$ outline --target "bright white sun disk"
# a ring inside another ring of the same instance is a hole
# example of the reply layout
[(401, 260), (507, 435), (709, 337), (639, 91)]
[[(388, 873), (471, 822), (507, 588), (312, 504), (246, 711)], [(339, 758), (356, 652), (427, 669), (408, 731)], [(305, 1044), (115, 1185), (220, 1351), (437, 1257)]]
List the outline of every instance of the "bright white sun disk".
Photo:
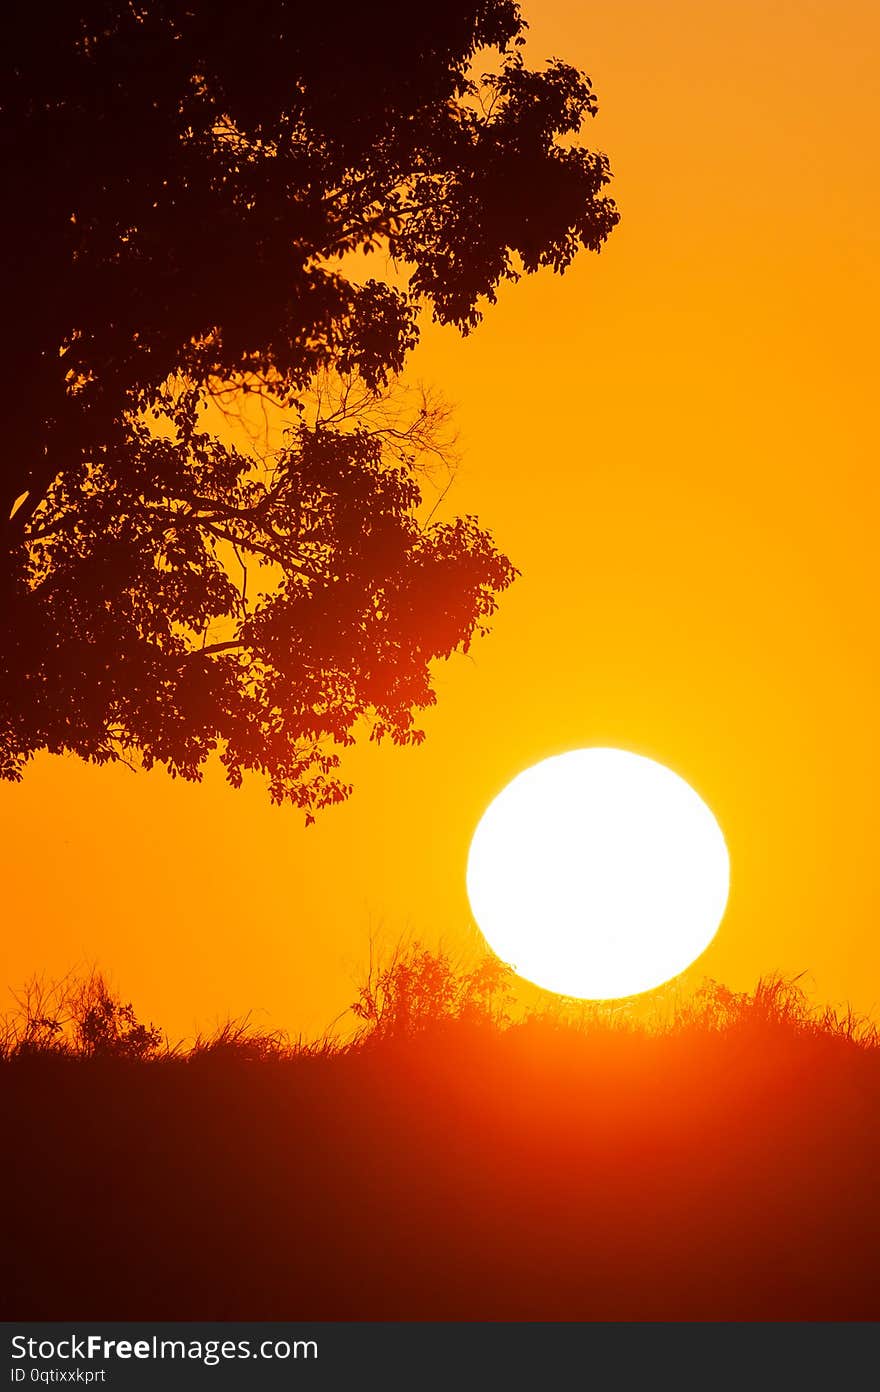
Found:
[(491, 803), (474, 833), (467, 868), (467, 890), (474, 917), (493, 951), (520, 975), (555, 993), (591, 999), (623, 997), (649, 990), (679, 974), (703, 952), (716, 933), (726, 907), (729, 885), (729, 858), (723, 835), (711, 811), (688, 783), (664, 765), (628, 751), (589, 747), (548, 759), (519, 774)]

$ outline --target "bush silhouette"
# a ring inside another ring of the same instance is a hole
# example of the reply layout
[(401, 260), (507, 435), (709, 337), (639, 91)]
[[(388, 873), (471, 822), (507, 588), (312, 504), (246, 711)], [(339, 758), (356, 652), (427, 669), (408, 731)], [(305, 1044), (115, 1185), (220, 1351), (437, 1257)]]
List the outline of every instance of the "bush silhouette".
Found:
[(5, 1060), (44, 1054), (85, 1058), (111, 1058), (144, 1061), (157, 1057), (164, 1044), (164, 1037), (157, 1025), (140, 1023), (131, 1002), (124, 1002), (100, 972), (93, 971), (83, 979), (68, 977), (52, 984), (33, 976), (16, 999), (16, 1009), (4, 1018), (0, 1040), (0, 1050)]
[(96, 977), (89, 983), (90, 989), (82, 1000), (76, 1026), (80, 1050), (87, 1057), (108, 1057), (139, 1060), (143, 1061), (156, 1055), (163, 1042), (162, 1032), (154, 1025), (145, 1025), (138, 1020), (131, 1002), (124, 1003), (113, 995), (101, 977)]
[(493, 956), (486, 956), (471, 970), (457, 969), (445, 951), (431, 951), (417, 942), (407, 947), (398, 947), (385, 964), (371, 961), (357, 999), (350, 1008), (364, 1026), (357, 1036), (358, 1044), (370, 1040), (405, 1037), (451, 1021), (492, 1025), (502, 1028), (509, 1022), (511, 970)]

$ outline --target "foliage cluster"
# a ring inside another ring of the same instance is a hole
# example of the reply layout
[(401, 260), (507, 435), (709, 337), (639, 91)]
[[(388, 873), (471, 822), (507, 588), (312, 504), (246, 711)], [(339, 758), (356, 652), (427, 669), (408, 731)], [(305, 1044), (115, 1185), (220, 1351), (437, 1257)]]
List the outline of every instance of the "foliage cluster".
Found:
[[(504, 283), (544, 267), (564, 272), (579, 248), (599, 250), (617, 221), (607, 160), (575, 139), (597, 105), (588, 77), (557, 58), (534, 70), (523, 59), (525, 23), (515, 0), (456, 0), (429, 8), (398, 0), (376, 7), (340, 0), (332, 16), (294, 0), (266, 0), (246, 15), (230, 0), (88, 0), (52, 13), (19, 4), (6, 17), (0, 108), (9, 198), (0, 229), (6, 315), (15, 328), (0, 344), (7, 401), (0, 480), (0, 777), (17, 780), (36, 750), (69, 751), (91, 761), (123, 760), (195, 780), (215, 751), (234, 786), (250, 771), (262, 777), (273, 800), (313, 812), (348, 795), (339, 755), (359, 730), (406, 745), (423, 739), (418, 715), (435, 701), (430, 668), (483, 633), (515, 569), (474, 516), (432, 517), (423, 503), (423, 465), (443, 452), (436, 405), (403, 406), (395, 384), (418, 338), (420, 311), (468, 333)], [(223, 424), (260, 404), (276, 424), (261, 442)]]

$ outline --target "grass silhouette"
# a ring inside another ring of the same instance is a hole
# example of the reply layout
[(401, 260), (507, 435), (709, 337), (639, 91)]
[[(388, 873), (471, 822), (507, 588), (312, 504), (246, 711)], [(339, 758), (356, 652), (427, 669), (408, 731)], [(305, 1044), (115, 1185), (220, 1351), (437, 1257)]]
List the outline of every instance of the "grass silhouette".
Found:
[(604, 1007), (516, 1013), (505, 969), (491, 960), (465, 972), (415, 944), (370, 967), (354, 1007), (354, 1033), (307, 1043), (234, 1022), (187, 1045), (172, 1045), (96, 976), (50, 988), (31, 982), (4, 1030), (0, 1076), (7, 1129), (2, 1182), (11, 1201), (4, 1231), (16, 1281), (2, 1303), (6, 1319), (231, 1319), (842, 1320), (879, 1318), (877, 1254), (880, 1249), (880, 1041), (875, 1028), (853, 1016), (812, 1009), (796, 981), (765, 979), (752, 993), (734, 993), (711, 981), (664, 1019), (646, 1020)]

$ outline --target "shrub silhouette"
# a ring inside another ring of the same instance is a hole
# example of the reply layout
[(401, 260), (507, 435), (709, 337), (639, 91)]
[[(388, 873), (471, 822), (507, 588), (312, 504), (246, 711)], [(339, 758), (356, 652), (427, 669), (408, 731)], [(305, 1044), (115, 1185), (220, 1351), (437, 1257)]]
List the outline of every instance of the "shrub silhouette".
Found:
[(112, 1058), (145, 1061), (156, 1057), (164, 1045), (164, 1037), (157, 1025), (139, 1022), (132, 1003), (123, 1001), (100, 972), (94, 971), (83, 979), (66, 978), (51, 984), (38, 977), (32, 977), (16, 1000), (17, 1009), (4, 1020), (0, 1038), (0, 1055), (7, 1060), (43, 1054), (87, 1058)]
[(489, 1024), (504, 1028), (509, 1021), (511, 969), (493, 956), (486, 955), (470, 970), (457, 969), (444, 949), (433, 952), (417, 943), (395, 949), (389, 961), (383, 964), (371, 960), (357, 999), (349, 1008), (364, 1027), (357, 1035), (357, 1042), (406, 1036), (452, 1021)]
[(81, 1052), (87, 1057), (109, 1057), (142, 1060), (148, 1059), (156, 1054), (163, 1042), (162, 1032), (154, 1025), (145, 1025), (138, 1020), (131, 1002), (124, 1003), (112, 994), (101, 976), (92, 979), (88, 993), (81, 1002), (81, 1011), (76, 1023)]

